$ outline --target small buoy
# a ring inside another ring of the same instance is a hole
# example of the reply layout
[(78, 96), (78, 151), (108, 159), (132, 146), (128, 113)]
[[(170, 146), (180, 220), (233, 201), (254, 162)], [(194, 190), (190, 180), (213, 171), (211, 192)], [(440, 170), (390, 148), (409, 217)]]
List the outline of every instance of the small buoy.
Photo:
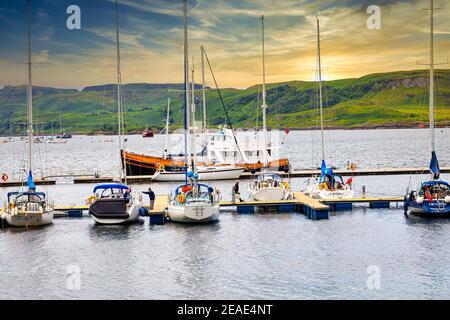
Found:
[(9, 178), (7, 174), (5, 173), (3, 173), (1, 178), (3, 182), (9, 181), (8, 180)]

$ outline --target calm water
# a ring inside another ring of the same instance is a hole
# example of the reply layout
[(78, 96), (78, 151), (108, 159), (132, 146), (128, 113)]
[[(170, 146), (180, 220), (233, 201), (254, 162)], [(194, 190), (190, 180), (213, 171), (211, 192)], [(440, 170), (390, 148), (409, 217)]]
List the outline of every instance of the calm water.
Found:
[[(52, 298), (59, 299), (74, 298), (97, 299), (129, 298), (204, 299), (224, 298), (235, 299), (306, 299), (325, 298), (366, 299), (449, 298), (450, 291), (450, 220), (405, 219), (402, 208), (371, 210), (363, 206), (353, 210), (332, 215), (329, 220), (316, 222), (297, 214), (239, 215), (232, 212), (222, 212), (220, 224), (204, 226), (187, 226), (172, 224), (149, 226), (147, 219), (136, 225), (108, 227), (95, 226), (90, 219), (58, 219), (47, 228), (24, 231), (12, 229), (0, 230), (0, 298)], [(327, 133), (327, 151), (333, 164), (344, 167), (348, 160), (363, 168), (427, 166), (428, 161), (428, 130), (381, 130), (377, 131), (333, 131)], [(64, 145), (39, 145), (39, 166), (48, 174), (81, 174), (97, 172), (116, 175), (117, 143), (113, 137), (76, 137)], [(289, 156), (295, 168), (308, 168), (316, 165), (317, 135), (310, 132), (290, 132), (282, 153)], [(403, 195), (408, 185), (416, 186), (424, 176), (355, 177), (356, 189), (366, 186), (369, 195), (390, 196)], [(44, 188), (57, 204), (81, 204), (91, 191), (93, 185), (71, 185), (64, 179), (58, 179), (58, 185)], [(0, 171), (14, 174), (12, 167), (18, 168), (22, 159), (23, 143), (3, 144), (0, 150)], [(129, 147), (138, 151), (160, 153), (164, 138), (143, 139), (138, 136), (130, 136)], [(450, 166), (449, 130), (443, 130), (438, 136), (441, 166)], [(380, 289), (370, 289), (367, 285), (369, 270), (380, 270)], [(215, 183), (222, 191), (224, 199), (228, 199), (233, 182)], [(159, 184), (153, 186), (157, 194), (165, 194), (175, 185)], [(306, 188), (306, 179), (292, 179), (295, 190)], [(0, 189), (1, 199), (10, 190)], [(247, 181), (241, 181), (241, 189), (245, 192)], [(145, 190), (146, 186), (134, 186), (135, 190)]]

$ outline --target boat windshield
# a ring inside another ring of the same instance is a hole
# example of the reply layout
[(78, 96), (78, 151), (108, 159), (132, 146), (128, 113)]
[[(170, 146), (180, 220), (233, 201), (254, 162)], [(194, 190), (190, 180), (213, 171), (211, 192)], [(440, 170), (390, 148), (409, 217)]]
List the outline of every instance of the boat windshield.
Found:
[(266, 174), (262, 174), (257, 177), (257, 182), (261, 182), (266, 181), (264, 182), (269, 182), (269, 183), (277, 181), (278, 182), (282, 182), (282, 180), (280, 176), (276, 174), (270, 173), (264, 173)]
[(8, 202), (11, 202), (11, 198), (13, 203), (17, 204), (34, 202), (35, 203), (41, 203), (45, 202), (45, 193), (27, 192), (19, 193), (21, 192), (13, 192), (8, 194)]
[(193, 203), (197, 203), (201, 202), (206, 203), (210, 203), (215, 201), (214, 189), (212, 187), (202, 184), (196, 184), (196, 190), (194, 190), (195, 187), (191, 185), (183, 185), (178, 187), (175, 191), (174, 199), (177, 203), (181, 204), (188, 203), (186, 204)]

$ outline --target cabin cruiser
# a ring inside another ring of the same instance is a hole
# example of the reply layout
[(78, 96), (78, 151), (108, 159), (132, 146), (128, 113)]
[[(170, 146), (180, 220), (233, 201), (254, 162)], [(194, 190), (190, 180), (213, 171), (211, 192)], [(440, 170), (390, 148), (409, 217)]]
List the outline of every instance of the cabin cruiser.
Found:
[(95, 195), (90, 198), (89, 213), (97, 224), (120, 224), (134, 222), (138, 220), (142, 208), (143, 208), (141, 195), (137, 200), (132, 194), (130, 187), (120, 184), (103, 184), (95, 187), (93, 191)]
[(250, 201), (267, 201), (288, 200), (292, 199), (293, 195), (290, 189), (289, 183), (283, 181), (283, 179), (276, 173), (265, 172), (263, 173), (259, 173), (254, 181), (249, 186)]

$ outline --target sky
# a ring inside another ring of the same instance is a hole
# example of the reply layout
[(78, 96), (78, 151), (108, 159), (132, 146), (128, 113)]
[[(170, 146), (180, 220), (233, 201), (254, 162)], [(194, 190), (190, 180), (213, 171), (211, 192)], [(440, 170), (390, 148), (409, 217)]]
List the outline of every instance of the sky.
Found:
[[(267, 83), (296, 80), (314, 81), (317, 62), (315, 15), (321, 20), (321, 45), (324, 76), (326, 80), (358, 77), (374, 73), (425, 68), (419, 64), (428, 63), (429, 37), (429, 11), (422, 10), (430, 6), (430, 0), (189, 0), (189, 54), (197, 70), (196, 80), (200, 80), (200, 44), (205, 46), (220, 87), (245, 88), (262, 82), (261, 40), (261, 15), (265, 16), (266, 62)], [(80, 89), (87, 86), (116, 82), (115, 19), (115, 0), (31, 0), (33, 75), (33, 85)], [(183, 25), (181, 0), (119, 0), (122, 76), (124, 83), (179, 83), (183, 81)], [(26, 36), (26, 0), (0, 0), (0, 86), (26, 84), (27, 41)], [(446, 0), (435, 0), (435, 7), (441, 7), (435, 14), (436, 62), (446, 62), (450, 57), (450, 2)], [(81, 30), (68, 30), (66, 26), (66, 8), (77, 4), (81, 10)], [(381, 29), (370, 30), (367, 26), (369, 5), (378, 5), (381, 10)], [(207, 84), (213, 85), (211, 74), (206, 73)]]

